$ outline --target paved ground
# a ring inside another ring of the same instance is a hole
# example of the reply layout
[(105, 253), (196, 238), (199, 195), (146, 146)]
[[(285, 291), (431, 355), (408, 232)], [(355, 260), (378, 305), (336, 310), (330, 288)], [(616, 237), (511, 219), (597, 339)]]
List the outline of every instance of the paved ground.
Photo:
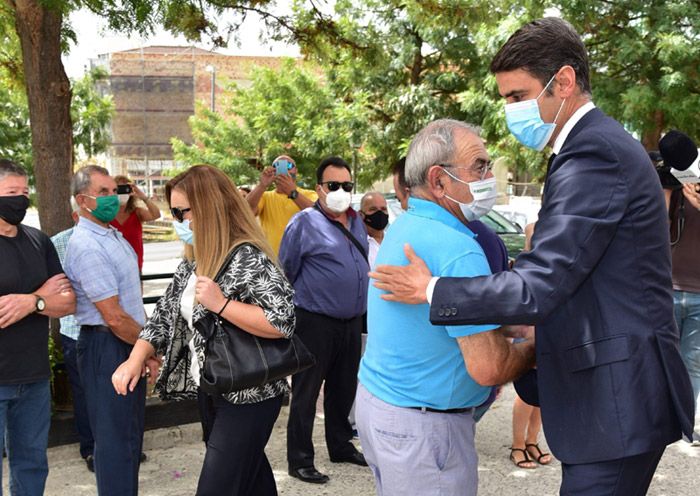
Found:
[[(558, 462), (532, 470), (520, 470), (513, 466), (507, 458), (510, 441), (510, 420), (513, 391), (509, 386), (477, 428), (477, 448), (480, 456), (479, 471), (479, 495), (516, 496), (549, 496), (558, 494), (560, 471)], [(163, 429), (146, 433), (145, 449), (150, 459), (142, 465), (140, 476), (140, 495), (145, 496), (190, 496), (194, 494), (204, 452), (199, 426), (191, 424), (172, 429)], [(316, 421), (317, 468), (331, 477), (329, 484), (319, 486), (303, 483), (287, 476), (285, 457), (287, 406), (283, 408), (267, 449), (276, 478), (279, 494), (287, 496), (319, 496), (324, 495), (345, 496), (374, 494), (373, 480), (367, 469), (350, 465), (331, 463), (323, 447), (323, 422), (319, 416)], [(700, 474), (700, 447), (693, 447), (682, 441), (668, 448), (660, 464), (649, 492), (652, 496), (698, 495), (698, 478)], [(93, 475), (86, 470), (84, 463), (78, 456), (77, 445), (49, 449), (50, 472), (46, 492), (47, 496), (80, 496), (96, 494)], [(3, 487), (7, 495), (7, 466), (5, 461), (3, 469)]]

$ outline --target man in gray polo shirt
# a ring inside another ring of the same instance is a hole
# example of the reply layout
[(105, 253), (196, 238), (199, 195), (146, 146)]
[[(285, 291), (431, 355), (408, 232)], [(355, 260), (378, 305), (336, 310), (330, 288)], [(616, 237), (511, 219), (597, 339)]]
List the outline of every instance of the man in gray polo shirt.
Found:
[(145, 320), (136, 253), (118, 231), (109, 225), (119, 209), (116, 182), (103, 167), (91, 165), (77, 170), (72, 181), (72, 192), (80, 208), (80, 219), (68, 244), (65, 265), (66, 273), (74, 288), (77, 302), (75, 316), (81, 328), (77, 346), (78, 366), (83, 383), (89, 419), (95, 442), (94, 463), (99, 495), (136, 495), (138, 491), (138, 474), (144, 426), (145, 392), (145, 381), (141, 380), (133, 392), (125, 396), (117, 395), (112, 385), (112, 375), (119, 365), (127, 359)]

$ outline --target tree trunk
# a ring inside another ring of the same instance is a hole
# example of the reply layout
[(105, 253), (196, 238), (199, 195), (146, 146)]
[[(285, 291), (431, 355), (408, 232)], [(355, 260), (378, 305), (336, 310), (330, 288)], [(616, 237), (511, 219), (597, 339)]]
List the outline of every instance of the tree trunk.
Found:
[(38, 200), (39, 217), (43, 231), (50, 235), (68, 228), (72, 225), (70, 213), (70, 181), (72, 174), (72, 124), (70, 116), (71, 90), (61, 59), (61, 37), (62, 15), (59, 10), (47, 8), (38, 0), (14, 0), (15, 18), (15, 26), (21, 45), (32, 137), (33, 161)]
[(654, 127), (651, 131), (645, 132), (642, 138), (642, 143), (646, 150), (658, 150), (658, 143), (661, 137), (661, 133), (664, 131), (665, 125), (665, 116), (662, 110), (657, 109), (654, 114)]

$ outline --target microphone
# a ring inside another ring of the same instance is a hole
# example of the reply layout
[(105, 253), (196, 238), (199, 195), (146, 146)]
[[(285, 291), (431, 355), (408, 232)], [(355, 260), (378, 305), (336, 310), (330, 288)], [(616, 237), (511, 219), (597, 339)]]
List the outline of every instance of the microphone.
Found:
[(670, 130), (658, 143), (659, 149), (659, 153), (663, 159), (664, 165), (669, 166), (679, 171), (685, 171), (695, 162), (698, 156), (698, 148), (694, 141), (687, 135), (677, 130)]

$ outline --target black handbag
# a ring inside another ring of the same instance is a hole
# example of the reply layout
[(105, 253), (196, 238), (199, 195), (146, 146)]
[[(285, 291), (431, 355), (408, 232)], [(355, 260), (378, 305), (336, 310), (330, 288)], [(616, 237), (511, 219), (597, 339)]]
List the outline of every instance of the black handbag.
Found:
[[(296, 334), (290, 339), (285, 338), (269, 339), (256, 336), (245, 331), (216, 314), (209, 312), (201, 319), (195, 323), (195, 327), (205, 339), (204, 358), (204, 365), (200, 375), (200, 387), (204, 393), (214, 395), (225, 394), (244, 389), (257, 386), (295, 374), (314, 365), (316, 360)], [(232, 257), (233, 251), (228, 257), (217, 275), (216, 280), (222, 275), (228, 266)]]

